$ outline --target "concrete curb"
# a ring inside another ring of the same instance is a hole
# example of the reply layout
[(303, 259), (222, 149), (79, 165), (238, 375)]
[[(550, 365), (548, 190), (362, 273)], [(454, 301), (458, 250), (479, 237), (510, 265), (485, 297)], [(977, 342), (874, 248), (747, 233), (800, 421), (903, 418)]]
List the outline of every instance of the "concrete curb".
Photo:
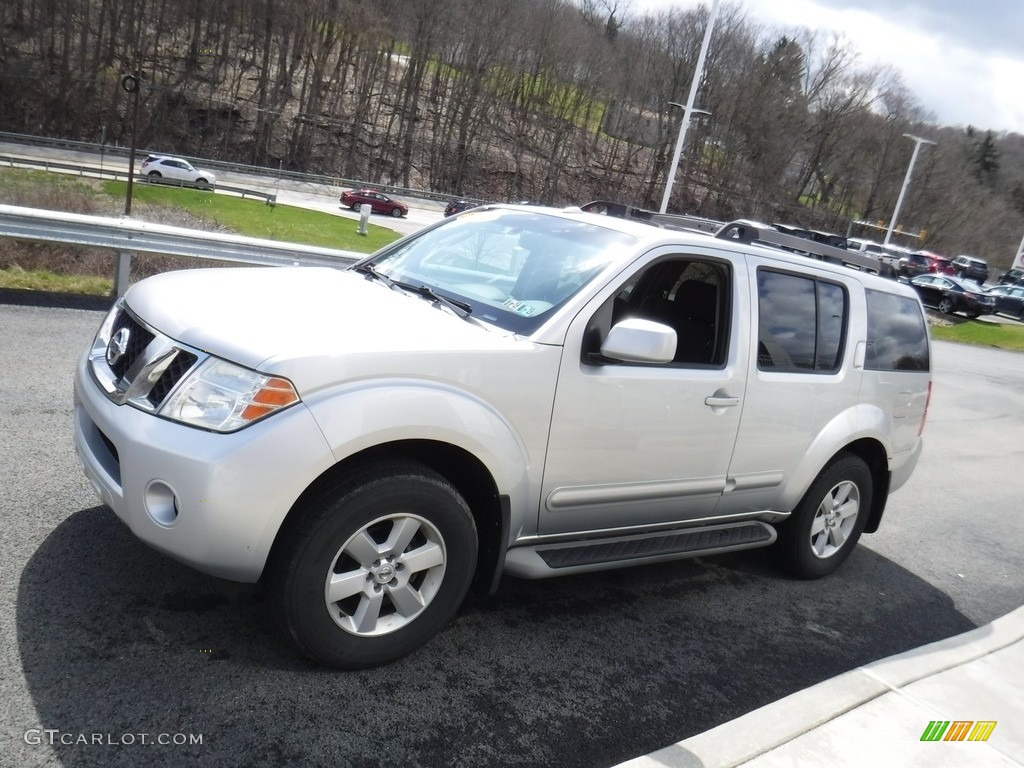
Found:
[(710, 730), (645, 756), (622, 763), (618, 768), (734, 768), (780, 747), (809, 732), (886, 694), (896, 692), (913, 683), (991, 655), (1024, 639), (1024, 606), (988, 624), (956, 636), (874, 662), (793, 694)]

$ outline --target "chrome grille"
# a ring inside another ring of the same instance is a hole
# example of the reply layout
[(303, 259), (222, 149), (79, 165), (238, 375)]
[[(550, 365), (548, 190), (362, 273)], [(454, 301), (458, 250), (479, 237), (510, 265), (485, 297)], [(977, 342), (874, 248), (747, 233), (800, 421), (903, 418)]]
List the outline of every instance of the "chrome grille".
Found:
[(117, 379), (122, 379), (130, 369), (132, 365), (144, 352), (148, 345), (152, 342), (154, 335), (140, 324), (126, 311), (121, 311), (111, 330), (111, 337), (117, 334), (120, 330), (125, 329), (129, 330), (128, 344), (124, 352), (110, 368)]
[(156, 409), (161, 403), (198, 360), (197, 356), (184, 350), (179, 350), (170, 364), (156, 382), (146, 398)]
[[(145, 324), (131, 313), (120, 301), (111, 312), (95, 339), (89, 356), (93, 377), (112, 401), (118, 404), (127, 403), (149, 412), (157, 411), (176, 386), (192, 368), (208, 358), (207, 354), (179, 343)], [(119, 332), (128, 337), (119, 339), (123, 342), (123, 351), (112, 349), (108, 358), (108, 347)]]

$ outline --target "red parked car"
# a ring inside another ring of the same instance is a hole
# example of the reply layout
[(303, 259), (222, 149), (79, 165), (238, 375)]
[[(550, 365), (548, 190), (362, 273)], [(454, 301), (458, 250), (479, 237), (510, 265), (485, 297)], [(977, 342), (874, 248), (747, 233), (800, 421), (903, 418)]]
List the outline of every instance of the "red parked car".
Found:
[(358, 210), (361, 204), (370, 204), (373, 212), (384, 213), (397, 218), (406, 216), (408, 212), (408, 207), (402, 203), (379, 192), (369, 189), (349, 190), (342, 193), (340, 200), (342, 206)]
[(952, 263), (952, 259), (935, 255), (930, 255), (931, 263), (930, 272), (937, 274), (950, 275), (956, 275), (955, 270)]
[(924, 274), (955, 275), (952, 260), (929, 251), (916, 251), (903, 256), (900, 260), (898, 270), (899, 276), (908, 279)]

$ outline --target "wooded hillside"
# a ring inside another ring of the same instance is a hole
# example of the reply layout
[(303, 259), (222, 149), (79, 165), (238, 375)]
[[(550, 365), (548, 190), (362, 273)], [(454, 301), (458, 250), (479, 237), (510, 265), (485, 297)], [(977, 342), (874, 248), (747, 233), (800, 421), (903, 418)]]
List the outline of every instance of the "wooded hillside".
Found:
[[(685, 103), (707, 20), (707, 10), (646, 15), (629, 12), (624, 0), (120, 0), (4, 0), (0, 10), (0, 130), (89, 141), (129, 144), (132, 128), (129, 96), (119, 86), (124, 73), (140, 72), (142, 83), (138, 146), (197, 157), (218, 158), (479, 198), (567, 204), (602, 198), (651, 208), (659, 205), (681, 116), (668, 102)], [(1024, 234), (1024, 136), (935, 125), (892, 71), (864, 68), (847, 42), (815, 36), (795, 25), (782, 36), (753, 24), (738, 5), (726, 3), (719, 15), (696, 105), (712, 113), (692, 121), (670, 209), (717, 218), (748, 217), (847, 232), (851, 220), (889, 221), (913, 148), (908, 132), (939, 142), (922, 148), (899, 220), (908, 230), (924, 230), (925, 239), (897, 238), (900, 242), (948, 254), (974, 253), (1005, 269)], [(855, 226), (850, 234), (881, 238), (884, 233)]]

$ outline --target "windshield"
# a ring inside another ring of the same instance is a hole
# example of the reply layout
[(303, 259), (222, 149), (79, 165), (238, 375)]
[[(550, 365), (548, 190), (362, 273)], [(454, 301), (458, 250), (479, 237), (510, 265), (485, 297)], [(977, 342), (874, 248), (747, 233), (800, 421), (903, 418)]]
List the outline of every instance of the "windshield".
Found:
[(537, 210), (489, 209), (469, 212), (385, 250), (361, 265), (369, 265), (396, 283), (418, 289), (424, 286), (469, 306), (472, 317), (516, 333), (531, 334), (560, 306), (636, 241), (634, 237), (589, 223), (569, 220)]

